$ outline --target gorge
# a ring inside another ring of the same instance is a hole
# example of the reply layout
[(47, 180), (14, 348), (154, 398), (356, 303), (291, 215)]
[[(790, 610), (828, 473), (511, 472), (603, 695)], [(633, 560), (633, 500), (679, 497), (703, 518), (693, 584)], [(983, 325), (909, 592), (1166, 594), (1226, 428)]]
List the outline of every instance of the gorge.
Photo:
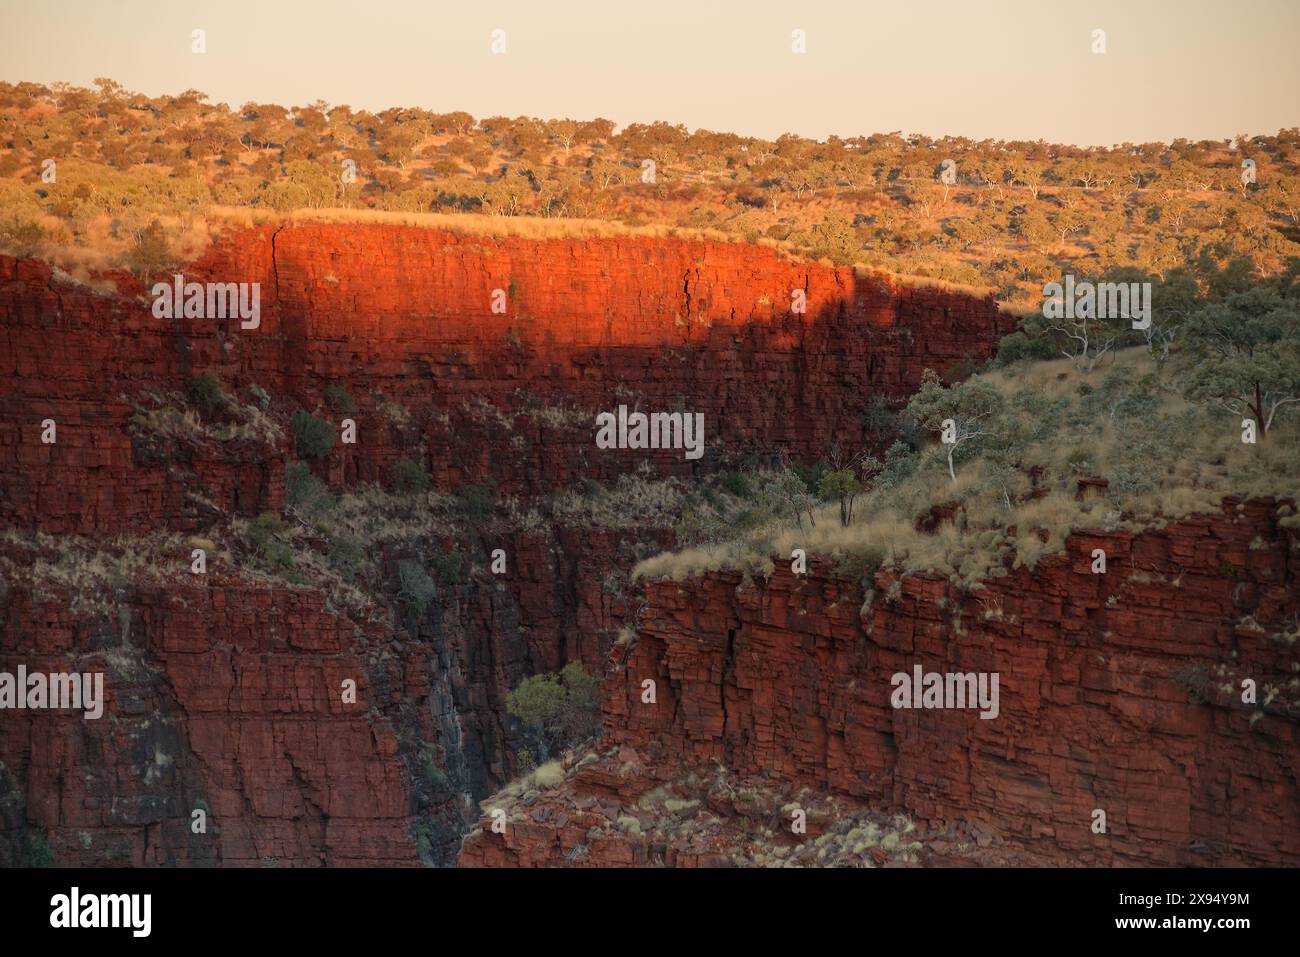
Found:
[[(862, 582), (812, 555), (804, 577), (778, 563), (766, 579), (723, 568), (680, 581), (632, 579), (638, 561), (679, 544), (651, 491), (657, 481), (690, 484), (750, 461), (818, 462), (834, 447), (881, 447), (889, 438), (869, 413), (874, 401), (896, 409), (919, 388), (926, 368), (955, 377), (992, 354), (1017, 323), (989, 298), (791, 258), (768, 246), (640, 235), (538, 239), (405, 226), (293, 222), (229, 231), (183, 271), (187, 280), (259, 288), (257, 328), (215, 319), (156, 316), (144, 282), (118, 272), (112, 289), (78, 282), (39, 260), (0, 257), (0, 448), (0, 671), (105, 671), (103, 721), (47, 712), (7, 712), (0, 742), (0, 864), (27, 864), (41, 842), (59, 863), (210, 866), (727, 864), (755, 860), (756, 827), (780, 836), (787, 805), (808, 811), (808, 836), (880, 863), (1294, 863), (1300, 856), (1296, 704), (1296, 534), (1281, 500), (1226, 500), (1222, 509), (1143, 532), (1075, 533), (1063, 552), (969, 590), (938, 576), (881, 569)], [(521, 732), (504, 701), (521, 680), (571, 661), (601, 676), (601, 742), (559, 757), (563, 779), (519, 787)], [(291, 522), (295, 561), (249, 561), (250, 528), (289, 506), (296, 462), (339, 499), (375, 575), (346, 577), (338, 543)], [(925, 669), (1000, 673), (1000, 719), (983, 722), (978, 711), (891, 710), (889, 675)], [(698, 457), (677, 448), (603, 449), (594, 438), (598, 413), (620, 409), (703, 416), (709, 435)], [(298, 413), (355, 423), (357, 440), (306, 456), (293, 424)], [(429, 475), (427, 499), (376, 492), (408, 460)], [(1236, 689), (1244, 677), (1277, 690), (1264, 706), (1244, 708)], [(223, 397), (203, 412), (192, 385), (212, 375)], [(404, 576), (412, 565), (431, 571), (432, 591), (412, 595)], [(1092, 548), (1108, 549), (1110, 573), (1089, 572)], [(491, 808), (509, 807), (504, 834), (491, 830)], [(807, 313), (790, 311), (792, 289), (806, 293)], [(206, 574), (190, 573), (193, 549), (205, 552)], [(57, 440), (42, 442), (43, 421), (57, 423)]]

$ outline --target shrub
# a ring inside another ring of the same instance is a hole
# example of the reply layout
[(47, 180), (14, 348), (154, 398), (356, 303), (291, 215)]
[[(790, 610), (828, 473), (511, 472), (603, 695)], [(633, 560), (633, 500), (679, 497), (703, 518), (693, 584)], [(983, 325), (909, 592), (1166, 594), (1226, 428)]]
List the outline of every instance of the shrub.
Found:
[(852, 522), (855, 498), (865, 490), (865, 486), (858, 478), (852, 467), (825, 472), (818, 485), (818, 496), (823, 500), (839, 502), (841, 526), (848, 527)]
[(895, 441), (886, 452), (882, 468), (875, 482), (876, 488), (884, 490), (898, 488), (916, 471), (919, 461), (916, 451), (904, 441)]
[(543, 727), (554, 720), (565, 700), (566, 695), (557, 675), (553, 673), (533, 675), (525, 679), (507, 695), (507, 711), (526, 724)]
[(398, 599), (407, 613), (417, 617), (423, 617), (436, 594), (435, 584), (418, 562), (407, 560), (399, 562), (399, 590)]
[(286, 496), (287, 504), (309, 515), (316, 515), (331, 508), (335, 503), (325, 483), (315, 476), (304, 462), (290, 463), (285, 470)]
[(44, 241), (46, 231), (37, 223), (16, 218), (0, 221), (0, 246), (9, 250), (19, 256), (33, 256)]
[(802, 479), (791, 468), (783, 467), (777, 470), (759, 472), (756, 476), (754, 495), (760, 509), (772, 516), (793, 519), (799, 527), (803, 528), (803, 518), (806, 512), (811, 525), (815, 526), (814, 512), (818, 504), (815, 496), (807, 490)]
[(445, 585), (449, 586), (457, 584), (461, 579), (461, 572), (462, 560), (459, 553), (453, 550), (449, 552), (436, 552), (430, 563), (439, 580)]
[(678, 541), (688, 547), (717, 542), (726, 538), (732, 531), (731, 525), (718, 510), (699, 498), (692, 498), (683, 506), (679, 520), (674, 525), (674, 534)]
[(481, 484), (463, 484), (457, 488), (453, 496), (453, 506), (456, 511), (466, 518), (473, 520), (485, 518), (492, 513), (495, 484), (491, 479)]
[[(599, 692), (600, 682), (598, 677), (587, 673), (580, 662), (573, 661), (566, 664), (559, 674), (568, 692), (569, 703), (583, 714), (577, 725), (584, 725), (587, 720), (599, 710)], [(585, 730), (584, 727), (575, 726), (574, 730)]]
[(1092, 456), (1091, 450), (1083, 446), (1079, 446), (1074, 448), (1068, 453), (1066, 461), (1072, 471), (1078, 472), (1087, 471), (1091, 466), (1090, 464)]
[(348, 415), (355, 413), (357, 406), (354, 398), (341, 383), (331, 383), (325, 390), (324, 395), (327, 402), (333, 410), (341, 414)]
[(536, 758), (531, 748), (525, 747), (520, 747), (516, 753), (516, 763), (518, 772), (522, 775), (526, 775), (532, 772), (536, 767)]
[(451, 790), (451, 785), (450, 780), (444, 770), (435, 766), (426, 768), (426, 778), (431, 787), (438, 793), (445, 793)]
[(31, 832), (27, 838), (30, 866), (36, 868), (50, 868), (54, 866), (53, 854), (45, 836), (37, 832)]
[(259, 558), (278, 571), (292, 569), (294, 565), (294, 553), (288, 542), (289, 529), (280, 516), (273, 512), (264, 512), (246, 527), (243, 538), (245, 542)]
[(1168, 418), (1162, 417), (1152, 424), (1157, 426), (1156, 434), (1130, 431), (1123, 434), (1113, 454), (1113, 461), (1106, 476), (1112, 489), (1126, 495), (1132, 495), (1151, 491), (1159, 484), (1161, 475), (1165, 469), (1170, 444), (1162, 439), (1168, 430), (1159, 427), (1168, 423)]
[(419, 494), (425, 492), (429, 485), (429, 476), (422, 463), (408, 458), (400, 460), (393, 465), (390, 470), (390, 481), (395, 491), (400, 494)]
[(1059, 357), (1059, 353), (1054, 342), (1050, 336), (1044, 335), (1032, 339), (1022, 331), (1018, 331), (1005, 337), (1000, 341), (997, 354), (994, 360), (994, 365), (1000, 367), (1022, 360), (1045, 360)]
[(884, 562), (887, 553), (883, 546), (872, 544), (852, 545), (846, 549), (834, 566), (834, 571), (840, 575), (862, 581), (864, 585), (869, 587), (875, 573)]
[(1204, 703), (1211, 699), (1211, 683), (1209, 675), (1204, 667), (1188, 664), (1174, 674), (1174, 680), (1188, 692), (1189, 697), (1193, 703)]
[(435, 793), (445, 793), (451, 791), (451, 782), (444, 769), (440, 767), (437, 758), (436, 750), (433, 745), (426, 743), (421, 745), (420, 754), (420, 759), (421, 770), (425, 779)]
[(128, 266), (132, 273), (146, 283), (156, 274), (168, 271), (173, 260), (168, 239), (160, 221), (155, 218), (140, 234), (126, 256)]
[(889, 433), (897, 427), (897, 416), (890, 408), (887, 400), (882, 396), (873, 396), (864, 408), (862, 415), (863, 428), (869, 433), (878, 434)]
[(792, 469), (803, 482), (809, 494), (816, 495), (823, 476), (829, 469), (828, 465), (822, 460), (811, 466), (802, 466), (798, 464), (793, 464)]
[(750, 482), (742, 472), (725, 472), (720, 479), (720, 483), (723, 489), (733, 496), (740, 498), (749, 498), (752, 493)]
[(188, 385), (188, 394), (190, 401), (204, 418), (209, 418), (222, 408), (226, 399), (219, 380), (212, 372), (206, 372), (198, 376), (191, 378)]
[(560, 672), (539, 674), (526, 679), (507, 695), (507, 711), (527, 725), (549, 746), (570, 746), (594, 734), (599, 726), (599, 678), (587, 674), (579, 661), (567, 663)]
[(294, 413), (291, 422), (295, 438), (297, 454), (304, 458), (320, 458), (326, 455), (332, 447), (335, 437), (333, 428), (330, 424), (303, 410), (299, 410)]
[(330, 541), (327, 554), (331, 564), (345, 581), (352, 582), (360, 571), (365, 555), (364, 549), (356, 540), (346, 537), (340, 537)]

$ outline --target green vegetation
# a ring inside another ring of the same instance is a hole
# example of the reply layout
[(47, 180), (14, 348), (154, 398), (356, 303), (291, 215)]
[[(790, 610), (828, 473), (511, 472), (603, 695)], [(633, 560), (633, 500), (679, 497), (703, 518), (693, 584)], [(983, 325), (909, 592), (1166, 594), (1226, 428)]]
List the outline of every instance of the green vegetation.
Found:
[(363, 569), (365, 558), (365, 552), (360, 543), (349, 537), (340, 536), (329, 540), (327, 548), (327, 556), (329, 563), (344, 582), (351, 584), (355, 582)]
[(436, 550), (429, 564), (433, 569), (439, 581), (446, 586), (453, 586), (461, 582), (462, 557), (456, 550), (446, 551)]
[(428, 474), (422, 463), (408, 458), (397, 461), (390, 469), (390, 482), (395, 492), (405, 495), (410, 494), (422, 494), (428, 490), (430, 479)]
[(0, 219), (0, 247), (9, 250), (16, 256), (34, 256), (43, 248), (46, 238), (45, 230), (37, 223), (14, 218)]
[(340, 383), (331, 383), (326, 388), (324, 394), (326, 401), (332, 410), (342, 415), (353, 415), (357, 410), (357, 403), (345, 386)]
[(294, 574), (295, 564), (294, 550), (290, 542), (293, 532), (280, 515), (272, 512), (264, 512), (245, 526), (242, 537), (245, 544), (252, 552), (254, 556), (274, 573), (280, 574), (290, 580), (301, 580)]
[[(1300, 130), (1216, 140), (1126, 144), (1109, 149), (889, 133), (812, 140), (789, 134), (770, 140), (660, 121), (616, 127), (612, 121), (490, 116), (398, 106), (375, 113), (320, 101), (291, 107), (252, 101), (232, 108), (196, 90), (150, 97), (100, 77), (90, 89), (67, 84), (0, 83), (0, 242), (10, 251), (38, 253), (80, 268), (127, 266), (146, 281), (198, 252), (219, 224), (302, 214), (337, 220), (407, 221), (535, 236), (671, 233), (766, 243), (808, 256), (989, 290), (1005, 301), (1033, 302), (1046, 276), (1097, 274), (1128, 266), (1159, 273), (1209, 257), (1221, 262), (1248, 255), (1271, 275), (1300, 253)], [(41, 161), (60, 156), (57, 183), (40, 182)], [(656, 183), (640, 181), (643, 160), (656, 163)], [(1244, 160), (1257, 164), (1256, 182), (1240, 178)], [(942, 182), (937, 171), (951, 159), (956, 181)], [(339, 176), (348, 160), (356, 181)]]
[(175, 260), (171, 250), (169, 239), (166, 231), (159, 220), (155, 217), (145, 229), (140, 231), (125, 255), (127, 267), (146, 284), (156, 275), (168, 272)]
[(868, 488), (867, 479), (882, 468), (881, 463), (874, 458), (861, 454), (846, 458), (837, 448), (832, 450), (830, 468), (822, 473), (817, 485), (817, 495), (824, 501), (835, 501), (839, 503), (839, 517), (841, 526), (847, 527), (853, 523), (854, 506), (858, 496)]
[(287, 464), (285, 472), (286, 498), (288, 506), (297, 510), (309, 517), (317, 516), (333, 507), (335, 503), (325, 483), (315, 476), (308, 465), (299, 462)]
[(1001, 411), (1002, 395), (989, 382), (979, 379), (971, 379), (948, 388), (942, 385), (933, 370), (925, 370), (921, 388), (908, 405), (908, 413), (926, 429), (939, 435), (941, 443), (946, 450), (946, 459), (950, 476), (955, 480), (954, 459), (966, 444), (991, 434), (992, 425)]
[(1237, 417), (1252, 418), (1264, 435), (1270, 432), (1278, 413), (1300, 401), (1300, 316), (1295, 297), (1285, 298), (1277, 288), (1256, 287), (1234, 293), (1196, 313), (1188, 323), (1186, 334), (1197, 360), (1187, 380), (1186, 394), (1189, 399), (1213, 403)]
[[(988, 370), (950, 386), (930, 371), (896, 422), (900, 436), (879, 461), (862, 453), (847, 458), (838, 448), (814, 472), (760, 471), (724, 485), (751, 492), (745, 499), (708, 492), (690, 497), (678, 533), (686, 551), (643, 561), (635, 574), (677, 577), (728, 566), (765, 574), (796, 547), (833, 557), (842, 573), (856, 578), (883, 564), (943, 573), (971, 585), (1059, 550), (1075, 529), (1139, 529), (1197, 512), (1215, 511), (1227, 495), (1297, 497), (1300, 487), (1300, 259), (1274, 278), (1261, 276), (1247, 260), (1220, 265), (1209, 259), (1150, 278), (1135, 271), (1109, 274), (1108, 281), (1152, 282), (1151, 328), (1135, 331), (1128, 317), (1055, 323), (1031, 316), (1007, 339)], [(790, 494), (800, 476), (816, 479), (816, 502)], [(1250, 442), (1242, 419), (1254, 421), (1257, 441)]]
[(746, 498), (750, 496), (752, 491), (747, 478), (742, 472), (725, 472), (720, 476), (719, 483), (724, 490), (735, 497)]
[(333, 446), (335, 438), (335, 430), (330, 424), (303, 410), (294, 411), (291, 421), (298, 456), (304, 458), (323, 458)]
[(30, 831), (27, 836), (27, 847), (30, 866), (36, 868), (51, 868), (55, 865), (53, 853), (44, 834), (37, 831)]
[[(640, 563), (636, 575), (680, 577), (728, 566), (765, 574), (796, 547), (834, 557), (841, 572), (855, 578), (883, 562), (911, 571), (936, 571), (971, 585), (1059, 550), (1070, 531), (1083, 528), (1138, 529), (1193, 513), (1217, 510), (1224, 495), (1300, 495), (1297, 483), (1300, 416), (1278, 413), (1268, 437), (1253, 445), (1243, 443), (1238, 421), (1183, 396), (1183, 382), (1196, 371), (1195, 357), (1188, 353), (1159, 365), (1143, 347), (1132, 347), (1086, 373), (1067, 358), (986, 372), (973, 381), (983, 402), (995, 391), (1000, 411), (987, 417), (988, 430), (952, 449), (937, 443), (915, 451), (898, 442), (888, 451), (882, 471), (867, 480), (860, 504), (848, 526), (830, 518), (843, 515), (838, 502), (817, 509), (818, 522), (798, 525), (776, 514), (764, 524)], [(930, 532), (918, 529), (917, 518), (935, 508), (953, 515)], [(1107, 480), (1104, 496), (1082, 496), (1077, 481), (1088, 475)], [(918, 396), (918, 413), (947, 396)], [(726, 513), (715, 515), (716, 524), (726, 527)]]
[(875, 573), (884, 562), (886, 557), (886, 551), (883, 546), (869, 543), (846, 546), (834, 567), (836, 574), (861, 581), (869, 587)]
[(451, 791), (451, 782), (444, 769), (440, 766), (437, 746), (428, 742), (422, 742), (419, 748), (418, 756), (421, 772), (426, 782), (436, 794), (445, 794)]
[(495, 482), (490, 479), (480, 484), (466, 483), (458, 486), (453, 495), (453, 509), (459, 515), (472, 522), (481, 522), (491, 515), (494, 508)]
[(206, 372), (190, 379), (188, 387), (188, 394), (190, 402), (204, 418), (210, 418), (223, 407), (226, 401), (226, 397), (222, 389), (220, 381), (212, 372)]
[(573, 746), (594, 734), (599, 726), (599, 678), (586, 673), (578, 661), (567, 663), (560, 672), (539, 674), (525, 679), (507, 697), (507, 710), (527, 727), (545, 753), (557, 748)]

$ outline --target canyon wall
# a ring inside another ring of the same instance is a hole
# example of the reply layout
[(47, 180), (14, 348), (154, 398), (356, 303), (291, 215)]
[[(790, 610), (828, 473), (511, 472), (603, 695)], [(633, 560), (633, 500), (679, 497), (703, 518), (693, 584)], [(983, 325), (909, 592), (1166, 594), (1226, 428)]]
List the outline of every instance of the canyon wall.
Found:
[[(441, 490), (492, 479), (500, 493), (539, 494), (585, 479), (607, 480), (648, 460), (659, 474), (691, 475), (729, 455), (781, 450), (799, 461), (817, 461), (834, 441), (856, 446), (867, 437), (862, 415), (874, 398), (900, 403), (915, 390), (926, 367), (944, 371), (987, 356), (1014, 324), (991, 301), (787, 259), (764, 246), (642, 238), (530, 240), (387, 226), (296, 225), (245, 230), (215, 244), (202, 261), (182, 268), (187, 280), (261, 284), (261, 325), (244, 331), (235, 320), (153, 318), (145, 288), (118, 276), (126, 295), (101, 295), (58, 278), (43, 264), (0, 257), (0, 374), (8, 389), (0, 415), (0, 445), (15, 465), (0, 473), (0, 523), (46, 532), (109, 533), (152, 527), (199, 528), (207, 518), (194, 493), (221, 510), (250, 515), (283, 504), (283, 443), (270, 451), (253, 441), (181, 443), (163, 462), (128, 425), (146, 393), (184, 388), (191, 375), (211, 371), (230, 390), (264, 389), (283, 413), (300, 406), (339, 421), (321, 399), (329, 384), (345, 386), (357, 400), (358, 442), (333, 448), (322, 472), (336, 483), (381, 479), (396, 459), (418, 454)], [(637, 453), (595, 449), (595, 414), (621, 405), (648, 411), (690, 410), (704, 413), (707, 454), (696, 463), (677, 450)], [(46, 418), (58, 423), (57, 445), (39, 441)], [(792, 313), (792, 289), (806, 292), (807, 312)], [(506, 292), (506, 313), (492, 313), (492, 294)]]
[[(426, 615), (398, 617), (382, 595), (372, 617), (338, 608), (316, 588), (257, 576), (220, 554), (203, 580), (187, 574), (192, 536), (228, 519), (283, 507), (293, 411), (305, 407), (338, 424), (324, 397), (328, 386), (344, 385), (356, 399), (357, 445), (336, 445), (313, 469), (337, 490), (383, 477), (398, 458), (420, 458), (440, 491), (491, 480), (498, 493), (528, 498), (621, 475), (649, 460), (654, 474), (684, 476), (776, 450), (812, 462), (836, 439), (852, 445), (873, 439), (864, 415), (873, 399), (902, 402), (928, 366), (945, 371), (990, 354), (1012, 323), (989, 301), (785, 259), (770, 249), (732, 244), (631, 238), (535, 241), (396, 227), (300, 225), (251, 229), (224, 238), (183, 271), (188, 280), (261, 283), (260, 327), (241, 331), (238, 321), (154, 318), (147, 288), (119, 274), (117, 294), (100, 293), (37, 262), (0, 257), (0, 526), (0, 551), (20, 573), (0, 586), (0, 670), (104, 670), (108, 707), (98, 722), (65, 712), (6, 711), (0, 743), (0, 863), (32, 863), (44, 842), (58, 863), (239, 865), (406, 864), (451, 862), (473, 805), (514, 774), (515, 733), (505, 715), (504, 694), (526, 676), (575, 659), (600, 668), (633, 597), (605, 587), (646, 551), (672, 546), (671, 529), (555, 527), (456, 542), (472, 565), (463, 581), (442, 586)], [(648, 411), (684, 408), (706, 414), (706, 457), (693, 463), (676, 450), (644, 455), (594, 448), (594, 413), (622, 404)], [(213, 425), (172, 415), (170, 432), (151, 425), (153, 413), (175, 413), (193, 375), (212, 372), (247, 418)], [(146, 560), (168, 574), (143, 577), (118, 561), (144, 533), (163, 528), (183, 536)], [(398, 562), (416, 553), (392, 543), (377, 556), (395, 593)], [(505, 550), (511, 574), (487, 575), (487, 551)], [(357, 704), (345, 704), (338, 693), (344, 679), (357, 681)], [(793, 289), (806, 291), (807, 313), (790, 312)], [(506, 314), (491, 312), (492, 290), (507, 292)], [(194, 810), (206, 812), (207, 832), (192, 830)], [(70, 560), (72, 535), (90, 542)], [(58, 439), (41, 442), (49, 419)]]
[[(461, 865), (731, 863), (726, 840), (704, 845), (645, 810), (644, 794), (721, 766), (743, 781), (779, 781), (847, 799), (843, 815), (862, 805), (903, 810), (951, 843), (951, 833), (981, 835), (964, 853), (970, 863), (1019, 861), (1095, 865), (1293, 865), (1300, 862), (1300, 660), (1295, 642), (1299, 609), (1296, 532), (1279, 527), (1275, 501), (1227, 502), (1223, 514), (1189, 518), (1155, 531), (1074, 534), (1064, 552), (964, 592), (940, 577), (880, 571), (867, 591), (816, 561), (802, 577), (782, 566), (766, 581), (720, 571), (686, 581), (651, 581), (634, 645), (618, 650), (604, 686), (602, 753), (571, 765), (563, 784), (533, 792), (499, 834), (486, 816), (461, 853)], [(999, 715), (983, 720), (977, 710), (893, 709), (891, 676), (925, 672), (998, 672), (1000, 679)], [(715, 814), (749, 830), (754, 813), (732, 810), (697, 791)], [(1094, 548), (1108, 555), (1105, 574), (1092, 573)], [(1244, 679), (1255, 682), (1252, 703), (1243, 702)], [(645, 703), (645, 681), (654, 681), (656, 701)], [(1095, 831), (1098, 810), (1105, 812), (1105, 833)]]
[[(103, 717), (87, 720), (77, 711), (5, 710), (0, 718), (0, 866), (31, 862), (30, 837), (39, 833), (60, 865), (306, 866), (447, 864), (454, 861), (476, 797), (489, 793), (514, 774), (514, 750), (522, 742), (505, 713), (505, 694), (525, 677), (577, 659), (596, 672), (627, 613), (627, 597), (602, 587), (608, 574), (631, 563), (626, 545), (639, 539), (666, 546), (665, 533), (563, 528), (496, 538), (516, 573), (504, 581), (479, 571), (440, 589), (427, 614), (393, 617), (379, 604), (371, 616), (348, 615), (314, 587), (249, 576), (215, 553), (208, 575), (139, 580), (125, 574), (100, 575), (89, 559), (64, 562), (54, 582), (0, 581), (0, 671), (104, 673)], [(189, 566), (189, 543), (179, 542), (173, 553), (159, 556), (181, 571)], [(30, 563), (31, 552), (0, 541), (0, 556)], [(466, 560), (488, 565), (480, 543), (464, 542)], [(207, 815), (203, 835), (190, 831), (196, 809)], [(355, 681), (355, 703), (343, 703), (343, 681)]]

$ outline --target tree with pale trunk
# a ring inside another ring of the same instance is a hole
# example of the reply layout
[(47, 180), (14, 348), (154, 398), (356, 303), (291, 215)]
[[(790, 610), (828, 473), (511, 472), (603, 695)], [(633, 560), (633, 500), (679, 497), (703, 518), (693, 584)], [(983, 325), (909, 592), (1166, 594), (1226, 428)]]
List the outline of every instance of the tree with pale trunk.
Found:
[(909, 403), (906, 411), (925, 429), (937, 434), (946, 453), (946, 460), (951, 480), (956, 481), (954, 458), (958, 449), (982, 437), (996, 435), (992, 427), (1003, 408), (1003, 397), (991, 384), (977, 379), (968, 380), (950, 387), (944, 386), (934, 370), (928, 369), (923, 373), (922, 386)]
[(1237, 416), (1254, 419), (1261, 434), (1268, 434), (1281, 410), (1300, 402), (1300, 304), (1293, 298), (1284, 298), (1277, 290), (1259, 286), (1229, 295), (1223, 302), (1207, 304), (1187, 322), (1187, 339), (1197, 359), (1186, 380), (1185, 393), (1190, 400), (1211, 403)]

